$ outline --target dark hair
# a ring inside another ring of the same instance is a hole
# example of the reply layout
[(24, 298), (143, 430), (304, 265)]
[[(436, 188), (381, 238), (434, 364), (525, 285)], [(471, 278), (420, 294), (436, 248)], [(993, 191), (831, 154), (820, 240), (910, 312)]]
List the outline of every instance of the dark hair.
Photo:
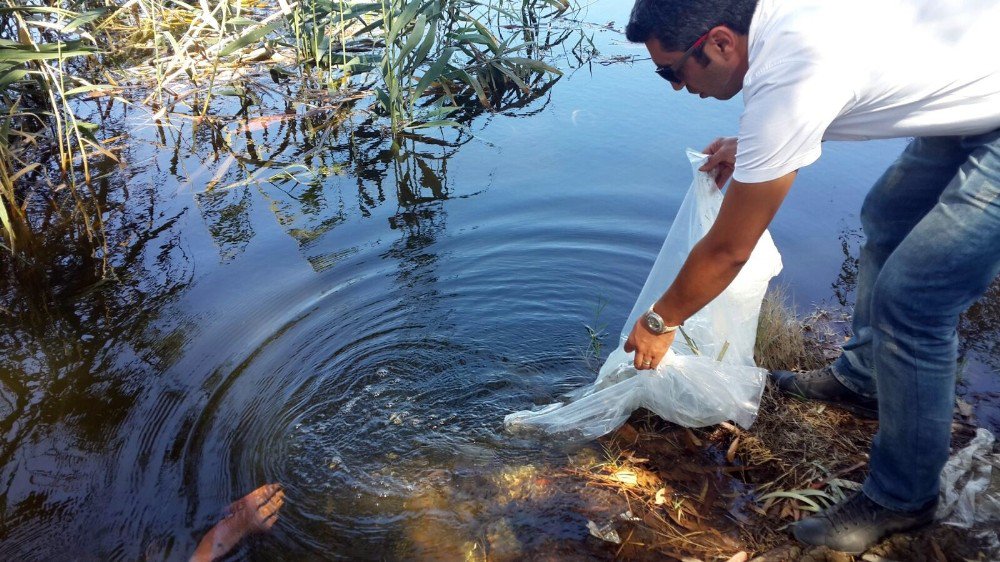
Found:
[(626, 30), (627, 40), (634, 42), (645, 42), (654, 36), (666, 50), (683, 51), (689, 47), (702, 35), (714, 27), (724, 24), (738, 34), (746, 35), (758, 0), (636, 0)]

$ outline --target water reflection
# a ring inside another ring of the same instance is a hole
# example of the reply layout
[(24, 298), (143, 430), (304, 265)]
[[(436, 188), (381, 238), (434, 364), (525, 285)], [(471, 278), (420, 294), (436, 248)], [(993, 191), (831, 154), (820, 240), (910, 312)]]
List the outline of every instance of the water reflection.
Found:
[(959, 330), (961, 336), (964, 341), (963, 350), (967, 352), (975, 352), (993, 370), (994, 374), (1000, 372), (1000, 279), (996, 279), (984, 296), (963, 315)]
[[(959, 366), (960, 394), (974, 403), (980, 425), (994, 431), (1000, 430), (1000, 385), (996, 380), (996, 373), (1000, 372), (1000, 277), (991, 284), (984, 295), (961, 316), (959, 326)], [(843, 260), (836, 280), (832, 285), (835, 297), (842, 308), (849, 312), (854, 304), (859, 264), (860, 248), (864, 241), (863, 231), (856, 228), (844, 228), (839, 235), (843, 256)]]
[[(118, 434), (125, 428), (134, 408), (148, 388), (148, 379), (175, 362), (185, 343), (184, 327), (159, 318), (191, 281), (192, 265), (184, 251), (176, 227), (181, 214), (162, 211), (163, 197), (153, 185), (126, 185), (126, 178), (105, 168), (94, 188), (107, 210), (108, 261), (92, 257), (91, 241), (76, 235), (71, 228), (46, 228), (19, 260), (0, 260), (0, 395), (0, 431), (5, 436), (0, 446), (0, 478), (4, 483), (0, 499), (0, 536), (7, 559), (51, 558), (58, 552), (75, 552), (91, 532), (84, 513), (114, 509), (111, 497), (100, 492), (108, 485), (104, 474), (115, 473)], [(62, 522), (57, 532), (53, 532), (54, 521)]]
[(840, 307), (849, 310), (853, 308), (859, 265), (858, 257), (864, 238), (861, 228), (843, 228), (838, 236), (844, 258), (836, 279), (832, 285), (833, 293)]
[(206, 192), (195, 194), (194, 200), (208, 228), (209, 233), (219, 248), (220, 258), (223, 262), (230, 261), (244, 251), (254, 233), (249, 215), (252, 196), (250, 188), (244, 186), (230, 190)]

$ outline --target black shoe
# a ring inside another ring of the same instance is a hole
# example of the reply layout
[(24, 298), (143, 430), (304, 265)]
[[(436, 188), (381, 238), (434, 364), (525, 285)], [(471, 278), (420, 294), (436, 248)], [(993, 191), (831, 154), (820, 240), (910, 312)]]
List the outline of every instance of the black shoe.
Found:
[(770, 372), (771, 378), (779, 389), (783, 392), (800, 398), (821, 401), (849, 411), (859, 416), (870, 419), (878, 419), (877, 399), (865, 397), (851, 390), (838, 381), (834, 375), (831, 367), (827, 366), (821, 369), (800, 373), (776, 370)]
[(875, 503), (862, 493), (858, 492), (853, 496), (815, 516), (803, 520), (794, 525), (793, 532), (796, 539), (805, 544), (827, 547), (850, 554), (859, 554), (871, 547), (888, 534), (916, 529), (932, 522), (937, 504), (936, 499), (917, 512), (899, 512), (890, 510)]

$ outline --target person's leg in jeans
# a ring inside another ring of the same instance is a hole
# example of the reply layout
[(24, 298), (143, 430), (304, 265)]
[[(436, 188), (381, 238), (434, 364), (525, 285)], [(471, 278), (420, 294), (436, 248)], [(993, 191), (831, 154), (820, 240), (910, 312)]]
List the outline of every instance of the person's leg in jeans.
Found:
[(931, 521), (938, 492), (940, 473), (949, 451), (957, 354), (957, 327), (960, 314), (981, 296), (1000, 272), (1000, 130), (986, 135), (949, 140), (968, 155), (932, 209), (908, 232), (884, 261), (871, 288), (867, 311), (870, 333), (870, 363), (876, 378), (880, 424), (871, 452), (869, 474), (860, 494), (796, 525), (793, 533), (801, 541), (855, 553), (862, 552), (890, 532), (908, 530)]
[(960, 315), (984, 293), (1000, 271), (1000, 131), (985, 135), (961, 138), (961, 146), (970, 154), (933, 209), (910, 232), (886, 260), (872, 290), (869, 314), (879, 407), (880, 426), (872, 447), (869, 476), (864, 485), (865, 495), (884, 507), (899, 511), (913, 511), (937, 499), (940, 472), (949, 453), (957, 361), (957, 327)]
[(872, 333), (870, 326), (871, 299), (875, 283), (886, 260), (920, 220), (932, 209), (968, 154), (968, 150), (961, 146), (959, 137), (940, 137), (936, 138), (917, 138), (911, 142), (897, 160), (874, 185), (866, 197), (861, 212), (861, 221), (866, 240), (861, 249), (854, 311), (852, 321), (853, 337), (845, 344), (843, 354), (833, 365), (834, 376), (846, 387), (862, 396), (875, 397), (876, 385), (873, 372)]

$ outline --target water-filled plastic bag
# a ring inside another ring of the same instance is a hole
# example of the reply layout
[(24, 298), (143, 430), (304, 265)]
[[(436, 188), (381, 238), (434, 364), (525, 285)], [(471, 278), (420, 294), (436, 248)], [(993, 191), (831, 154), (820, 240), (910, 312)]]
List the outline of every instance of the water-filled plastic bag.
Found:
[(636, 408), (645, 408), (670, 421), (688, 427), (700, 427), (730, 420), (747, 429), (755, 420), (767, 372), (754, 364), (753, 352), (760, 309), (769, 281), (781, 270), (781, 258), (768, 232), (764, 233), (741, 272), (723, 293), (686, 321), (683, 327), (696, 351), (679, 332), (667, 354), (655, 369), (637, 371), (633, 365), (633, 354), (624, 352), (623, 345), (636, 321), (652, 306), (675, 278), (693, 246), (707, 233), (719, 213), (723, 197), (711, 176), (697, 169), (706, 161), (707, 155), (688, 150), (694, 178), (632, 311), (622, 330), (618, 347), (610, 353), (592, 384), (569, 393), (562, 401), (531, 410), (515, 412), (505, 416), (507, 429), (536, 429), (586, 439), (598, 437), (619, 427)]

